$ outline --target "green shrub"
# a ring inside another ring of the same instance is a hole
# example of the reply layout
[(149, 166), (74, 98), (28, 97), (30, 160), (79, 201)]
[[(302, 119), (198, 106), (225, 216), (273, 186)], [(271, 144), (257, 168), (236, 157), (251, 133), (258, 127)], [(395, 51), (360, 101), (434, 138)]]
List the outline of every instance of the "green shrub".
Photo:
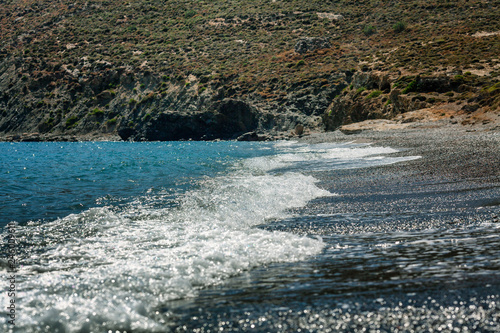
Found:
[(397, 23), (392, 26), (394, 27), (392, 27), (394, 31), (398, 33), (403, 32), (407, 28), (405, 23), (400, 21), (398, 22)]
[(200, 83), (204, 84), (209, 82), (210, 80), (211, 82), (212, 77), (208, 75), (204, 75), (206, 76), (202, 76), (200, 79)]
[(68, 118), (65, 123), (66, 128), (68, 128), (68, 129), (73, 127), (77, 125), (78, 120), (77, 116), (72, 116)]
[(405, 94), (412, 92), (417, 90), (417, 84), (416, 80), (412, 80), (405, 89), (403, 89), (402, 93)]
[(116, 124), (117, 120), (117, 118), (114, 118), (107, 120), (106, 124), (108, 125), (112, 125)]
[(361, 87), (357, 89), (356, 92), (358, 94), (359, 94), (366, 90), (366, 88), (365, 87)]
[(490, 87), (486, 89), (487, 92), (491, 94), (491, 93), (495, 93), (500, 90), (500, 82), (497, 82), (497, 83)]
[(197, 13), (197, 12), (193, 10), (189, 10), (184, 14), (186, 15), (184, 15), (186, 19), (188, 19), (196, 15)]
[(373, 35), (376, 32), (376, 28), (375, 27), (371, 25), (368, 25), (363, 28), (363, 33), (367, 36)]
[(52, 125), (52, 127), (55, 120), (53, 117), (51, 117), (45, 122), (48, 124)]
[(366, 95), (366, 99), (370, 99), (379, 97), (382, 93), (383, 92), (379, 90), (376, 90), (372, 91), (367, 97)]
[(104, 111), (98, 108), (93, 109), (90, 113), (90, 115), (95, 116), (102, 116), (104, 115)]

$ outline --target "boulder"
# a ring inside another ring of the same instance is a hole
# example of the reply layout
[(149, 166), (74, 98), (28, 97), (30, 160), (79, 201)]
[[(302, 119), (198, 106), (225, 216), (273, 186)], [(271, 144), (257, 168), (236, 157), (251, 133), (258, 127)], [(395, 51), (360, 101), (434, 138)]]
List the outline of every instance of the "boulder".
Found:
[(327, 13), (322, 13), (318, 12), (316, 13), (318, 17), (318, 18), (325, 19), (327, 19), (335, 21), (339, 21), (344, 19), (344, 16), (340, 15), (341, 14)]
[(239, 141), (266, 141), (270, 139), (267, 135), (259, 135), (254, 131), (252, 132), (248, 132), (240, 136), (235, 140)]
[(329, 41), (329, 38), (313, 37), (306, 37), (298, 40), (295, 46), (295, 52), (300, 53), (298, 54), (303, 54), (307, 52), (316, 50), (320, 49), (331, 48), (331, 45)]
[[(194, 140), (235, 139), (245, 133), (253, 131), (258, 127), (259, 114), (256, 109), (243, 101), (232, 99), (223, 99), (225, 100), (215, 102), (207, 109), (203, 111), (189, 111), (185, 112), (171, 111), (167, 111), (154, 115), (138, 124), (138, 128), (132, 129), (125, 125), (118, 129), (118, 134), (123, 140), (144, 141), (161, 141)], [(126, 124), (127, 120), (121, 123)]]
[(295, 135), (301, 136), (303, 134), (304, 130), (304, 126), (300, 124), (298, 124), (295, 128)]
[(367, 89), (378, 89), (384, 91), (389, 91), (391, 84), (388, 75), (370, 72), (358, 72), (353, 75), (352, 82), (354, 88), (357, 89), (363, 87)]
[(462, 110), (468, 113), (472, 113), (476, 111), (480, 108), (480, 105), (476, 104), (467, 104), (462, 107)]

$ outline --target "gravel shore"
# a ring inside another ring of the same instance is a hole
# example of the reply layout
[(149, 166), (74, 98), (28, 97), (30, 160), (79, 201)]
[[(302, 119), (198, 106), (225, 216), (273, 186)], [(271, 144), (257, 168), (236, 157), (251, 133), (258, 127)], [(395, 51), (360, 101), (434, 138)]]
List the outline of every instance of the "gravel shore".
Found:
[(321, 239), (326, 243), (323, 253), (304, 262), (289, 264), (277, 264), (253, 270), (244, 276), (231, 279), (223, 285), (205, 290), (192, 303), (173, 310), (180, 315), (178, 332), (193, 331), (205, 332), (206, 327), (232, 332), (254, 331), (254, 327), (270, 332), (441, 332), (498, 332), (500, 328), (500, 252), (499, 221), (500, 209), (500, 131), (475, 130), (461, 126), (441, 126), (430, 128), (411, 128), (381, 131), (368, 131), (347, 135), (339, 131), (316, 134), (301, 138), (301, 142), (313, 143), (336, 142), (359, 142), (399, 149), (395, 156), (422, 156), (417, 159), (381, 166), (308, 172), (320, 181), (317, 185), (337, 195), (316, 199), (293, 211), (294, 217), (269, 223), (261, 227), (271, 231), (283, 231)]
[(413, 155), (422, 155), (422, 159), (382, 168), (385, 169), (412, 170), (413, 176), (422, 178), (445, 179), (452, 181), (471, 179), (478, 179), (500, 182), (500, 130), (493, 130), (472, 129), (461, 126), (443, 126), (426, 128), (422, 126), (417, 128), (396, 129), (383, 131), (362, 131), (358, 133), (346, 135), (340, 131), (314, 134), (310, 136), (302, 138), (301, 141), (310, 143), (329, 142), (365, 142), (380, 146), (387, 146), (404, 150), (398, 154), (402, 156)]

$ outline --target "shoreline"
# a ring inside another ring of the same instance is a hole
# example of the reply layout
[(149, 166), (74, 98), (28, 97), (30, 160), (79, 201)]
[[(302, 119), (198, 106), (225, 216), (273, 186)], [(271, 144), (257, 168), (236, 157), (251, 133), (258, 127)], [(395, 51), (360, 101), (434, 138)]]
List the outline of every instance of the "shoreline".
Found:
[[(479, 132), (500, 132), (500, 110), (476, 115), (471, 115), (441, 112), (441, 109), (423, 109), (401, 114), (392, 119), (371, 119), (344, 125), (333, 131), (324, 131), (320, 132), (300, 126), (293, 131), (274, 134), (267, 132), (248, 132), (239, 136), (235, 141), (262, 141), (299, 140), (312, 143), (323, 140), (331, 140), (335, 138), (343, 139), (339, 132), (349, 137), (361, 136), (374, 137), (378, 138), (391, 135), (402, 135), (406, 133), (441, 130), (447, 132), (462, 132), (466, 133)], [(116, 133), (96, 133), (79, 134), (51, 134), (29, 133), (0, 135), (0, 142), (72, 142), (107, 141), (126, 142)], [(220, 139), (200, 141), (220, 141)], [(192, 141), (190, 140), (177, 140), (181, 141)]]
[[(480, 125), (476, 126), (446, 125), (431, 123), (421, 123), (412, 128), (377, 130), (362, 130), (358, 132), (346, 134), (342, 129), (334, 132), (316, 133), (298, 140), (305, 143), (342, 142), (371, 143), (378, 146), (382, 145), (402, 150), (397, 154), (406, 155), (419, 155), (424, 157), (417, 162), (403, 162), (403, 166), (410, 163), (410, 168), (415, 167), (424, 175), (454, 179), (469, 178), (491, 178), (500, 181), (500, 171), (498, 167), (500, 163), (500, 131), (493, 127)], [(385, 167), (397, 168), (399, 164)]]
[[(265, 230), (287, 232), (322, 239), (325, 243), (324, 252), (301, 263), (288, 264), (278, 263), (250, 271), (243, 277), (230, 278), (221, 285), (203, 289), (196, 299), (170, 304), (170, 311), (180, 318), (176, 324), (187, 332), (202, 328), (208, 324), (217, 329), (230, 327), (235, 331), (247, 331), (241, 322), (261, 323), (260, 318), (266, 319), (263, 327), (272, 332), (279, 331), (274, 325), (287, 325), (295, 330), (315, 331), (320, 323), (324, 327), (337, 327), (342, 324), (342, 331), (354, 331), (361, 326), (385, 330), (396, 327), (418, 332), (436, 330), (446, 323), (450, 329), (493, 330), (498, 328), (493, 301), (499, 298), (498, 228), (500, 221), (500, 150), (500, 132), (487, 130), (470, 132), (470, 128), (461, 126), (442, 126), (425, 129), (419, 128), (365, 131), (348, 135), (340, 131), (313, 134), (297, 141), (310, 144), (352, 142), (365, 143), (399, 149), (393, 156), (422, 156), (422, 158), (386, 165), (355, 169), (335, 169), (305, 172), (318, 180), (317, 186), (337, 195), (314, 199), (303, 207), (292, 210), (294, 217), (268, 223), (262, 226)], [(449, 319), (450, 312), (456, 318), (461, 318), (464, 323), (457, 323)], [(248, 308), (252, 309), (253, 318), (248, 313)], [(278, 305), (283, 312), (276, 311)]]
[[(291, 331), (313, 331), (342, 324), (345, 331), (354, 331), (360, 327), (378, 328), (403, 327), (416, 331), (436, 330), (450, 323), (449, 316), (463, 319), (465, 323), (451, 322), (455, 328), (486, 329), (489, 322), (496, 329), (495, 302), (499, 296), (498, 238), (489, 228), (479, 228), (482, 222), (498, 225), (500, 189), (499, 153), (500, 132), (487, 130), (470, 132), (468, 127), (444, 126), (429, 128), (394, 129), (383, 131), (368, 130), (348, 135), (340, 131), (314, 134), (300, 138), (299, 142), (315, 143), (328, 142), (359, 142), (399, 149), (397, 156), (421, 155), (421, 159), (380, 166), (356, 169), (331, 169), (327, 171), (310, 171), (319, 181), (318, 186), (339, 195), (314, 198), (304, 206), (290, 209), (294, 216), (265, 223), (256, 227), (271, 231), (279, 231), (322, 239), (326, 246), (320, 254), (295, 262), (278, 262), (256, 267), (200, 289), (196, 296), (163, 301), (148, 314), (152, 320), (162, 319), (177, 332), (201, 331), (205, 328), (235, 332), (254, 331), (254, 327), (271, 332), (281, 332), (285, 326)], [(287, 192), (297, 181), (292, 179), (290, 183), (278, 183)], [(129, 328), (117, 324), (105, 329), (124, 330)], [(65, 233), (65, 228), (53, 228), (54, 232)], [(124, 224), (117, 222), (116, 227), (123, 231)], [(46, 325), (64, 325), (64, 320)], [(475, 309), (481, 310), (479, 320)], [(64, 235), (60, 240), (73, 239)], [(116, 287), (103, 286), (102, 290)], [(101, 224), (100, 218), (93, 223)]]

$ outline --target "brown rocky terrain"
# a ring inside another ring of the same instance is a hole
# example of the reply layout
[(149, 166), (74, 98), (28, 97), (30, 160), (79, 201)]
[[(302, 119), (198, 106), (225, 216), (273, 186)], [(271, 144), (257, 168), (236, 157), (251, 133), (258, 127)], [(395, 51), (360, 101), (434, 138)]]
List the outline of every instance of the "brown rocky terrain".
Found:
[[(337, 128), (366, 120), (380, 119), (406, 125), (418, 121), (426, 113), (458, 126), (484, 126), (495, 130), (500, 102), (500, 2), (483, 0), (431, 1), (297, 1), (186, 1), (182, 2), (151, 0), (124, 3), (110, 0), (82, 1), (59, 1), (7, 0), (0, 7), (0, 137), (4, 140), (80, 140), (113, 139), (138, 140), (233, 139), (247, 132), (246, 139), (281, 138)], [(419, 112), (419, 116), (408, 116), (412, 112)]]

